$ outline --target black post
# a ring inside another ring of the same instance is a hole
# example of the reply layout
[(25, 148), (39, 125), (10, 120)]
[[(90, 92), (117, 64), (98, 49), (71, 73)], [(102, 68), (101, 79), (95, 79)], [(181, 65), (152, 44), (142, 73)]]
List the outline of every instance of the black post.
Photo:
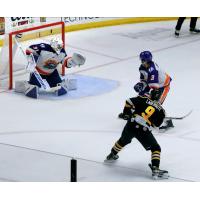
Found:
[(77, 182), (77, 160), (73, 159), (71, 159), (71, 182)]

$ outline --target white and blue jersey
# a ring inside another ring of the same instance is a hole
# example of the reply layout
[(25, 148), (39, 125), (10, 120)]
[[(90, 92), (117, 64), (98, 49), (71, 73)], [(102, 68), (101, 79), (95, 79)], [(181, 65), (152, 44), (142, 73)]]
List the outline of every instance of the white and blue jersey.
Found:
[[(26, 50), (26, 54), (28, 55), (33, 54), (36, 64), (35, 68), (39, 73), (44, 80), (45, 78), (50, 87), (54, 87), (58, 84), (62, 82), (62, 80), (58, 72), (57, 68), (59, 64), (63, 64), (65, 67), (67, 63), (67, 55), (64, 49), (65, 48), (62, 48), (59, 54), (48, 44), (44, 43), (39, 43), (41, 44), (37, 44), (29, 46)], [(36, 76), (35, 78), (34, 72), (30, 74), (29, 84), (36, 85), (41, 88), (41, 85), (38, 80)]]
[(29, 46), (26, 50), (26, 54), (28, 55), (32, 53), (34, 56), (36, 64), (36, 68), (38, 72), (42, 75), (47, 75), (47, 76), (53, 73), (54, 71), (60, 63), (66, 65), (66, 60), (67, 55), (64, 49), (65, 48), (62, 48), (59, 54), (48, 44), (44, 43), (39, 43), (41, 44), (37, 44)]
[(172, 79), (171, 78), (167, 73), (161, 70), (157, 64), (153, 62), (149, 62), (150, 65), (147, 69), (145, 66), (141, 65), (139, 69), (140, 73), (140, 80), (146, 82), (150, 88), (155, 89), (163, 88), (169, 86), (170, 83)]

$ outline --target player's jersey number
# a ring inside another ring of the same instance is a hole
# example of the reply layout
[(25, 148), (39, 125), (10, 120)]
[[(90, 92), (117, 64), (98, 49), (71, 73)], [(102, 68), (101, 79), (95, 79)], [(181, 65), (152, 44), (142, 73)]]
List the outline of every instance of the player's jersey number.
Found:
[(150, 123), (149, 119), (155, 111), (155, 108), (151, 106), (148, 106), (145, 111), (146, 112), (142, 112), (142, 114), (141, 114), (143, 118), (144, 118), (147, 123), (149, 123), (149, 125), (151, 125), (151, 121)]

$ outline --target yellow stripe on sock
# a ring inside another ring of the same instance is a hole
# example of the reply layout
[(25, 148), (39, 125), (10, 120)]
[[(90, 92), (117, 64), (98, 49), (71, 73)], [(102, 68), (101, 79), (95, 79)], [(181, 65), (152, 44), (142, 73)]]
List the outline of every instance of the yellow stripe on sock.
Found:
[(120, 146), (117, 142), (115, 144), (117, 147), (122, 149), (124, 147)]
[(113, 148), (116, 152), (118, 152), (122, 149), (117, 148), (115, 145)]

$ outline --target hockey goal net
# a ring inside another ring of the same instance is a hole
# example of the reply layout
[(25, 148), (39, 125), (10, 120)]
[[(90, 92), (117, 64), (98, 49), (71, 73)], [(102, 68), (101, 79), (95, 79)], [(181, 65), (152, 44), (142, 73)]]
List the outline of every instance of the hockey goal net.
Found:
[[(20, 30), (16, 30), (6, 34), (4, 39), (3, 46), (0, 52), (0, 90), (4, 90), (13, 89), (15, 80), (24, 78), (27, 79), (30, 74), (25, 70), (27, 63), (26, 58), (22, 50), (25, 50), (30, 45), (39, 43), (43, 42), (48, 43), (51, 37), (56, 34), (56, 37), (60, 37), (63, 41), (64, 47), (65, 49), (65, 27), (64, 22), (56, 22), (52, 23), (46, 24), (25, 28)], [(18, 39), (19, 43), (17, 46), (14, 37), (22, 33), (22, 37)], [(63, 75), (65, 74), (64, 67), (61, 66), (61, 74)], [(21, 49), (18, 48), (20, 44)]]

